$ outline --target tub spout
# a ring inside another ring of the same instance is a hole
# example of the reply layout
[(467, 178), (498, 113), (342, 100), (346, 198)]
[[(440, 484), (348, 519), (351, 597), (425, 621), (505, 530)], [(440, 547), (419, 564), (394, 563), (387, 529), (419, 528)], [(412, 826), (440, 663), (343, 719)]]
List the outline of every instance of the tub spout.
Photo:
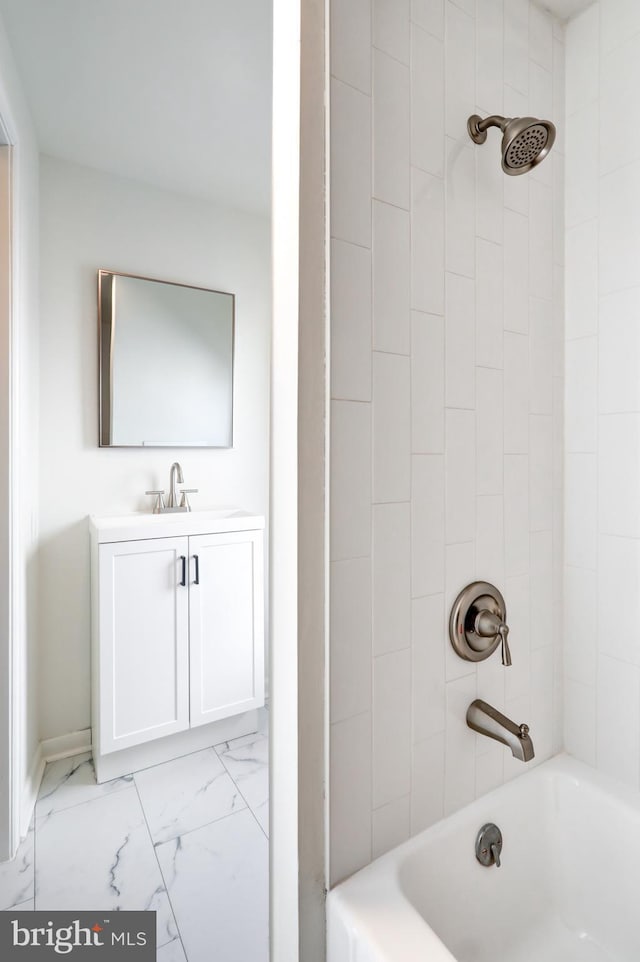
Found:
[(466, 716), (467, 726), (479, 733), (494, 739), (508, 746), (514, 757), (524, 762), (532, 760), (534, 756), (534, 750), (528, 727), (525, 723), (519, 725), (508, 718), (492, 706), (479, 699), (475, 699), (469, 707)]

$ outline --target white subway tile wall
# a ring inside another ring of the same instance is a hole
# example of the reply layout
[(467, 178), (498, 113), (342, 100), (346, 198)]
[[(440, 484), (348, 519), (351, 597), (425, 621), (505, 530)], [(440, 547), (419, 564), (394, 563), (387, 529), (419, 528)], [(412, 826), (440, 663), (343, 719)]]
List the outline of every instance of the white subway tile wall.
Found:
[(628, 102), (640, 80), (640, 5), (632, 0), (600, 0), (566, 26), (566, 159), (568, 175), (566, 197), (567, 250), (566, 275), (566, 548), (564, 656), (565, 676), (565, 742), (568, 752), (639, 789), (640, 785), (640, 283), (640, 134), (628, 125)]
[[(331, 641), (330, 840), (332, 885), (400, 841), (524, 770), (503, 748), (467, 729), (465, 711), (476, 694), (531, 725), (538, 763), (560, 747), (562, 730), (562, 593), (564, 201), (563, 188), (564, 35), (549, 15), (525, 0), (332, 0), (331, 5)], [(498, 655), (480, 667), (456, 657), (448, 640), (448, 612), (458, 592), (474, 578), (495, 582), (507, 597), (514, 667), (504, 669)], [(549, 116), (559, 127), (558, 145), (532, 176), (507, 177), (500, 168), (500, 131), (490, 130), (485, 147), (473, 146), (465, 128), (470, 113)], [(577, 298), (573, 328), (595, 335), (593, 316), (583, 318)], [(589, 170), (573, 199), (576, 225), (590, 182)], [(597, 483), (597, 462), (594, 448), (591, 478)], [(576, 251), (587, 242), (576, 233)]]

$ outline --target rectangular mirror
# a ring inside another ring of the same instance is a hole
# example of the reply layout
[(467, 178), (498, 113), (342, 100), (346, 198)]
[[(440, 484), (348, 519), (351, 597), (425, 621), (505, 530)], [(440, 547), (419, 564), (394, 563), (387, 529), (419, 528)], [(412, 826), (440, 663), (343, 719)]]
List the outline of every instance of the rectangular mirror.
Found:
[(100, 446), (165, 447), (232, 447), (233, 404), (234, 295), (216, 291), (103, 270), (98, 270), (100, 381)]

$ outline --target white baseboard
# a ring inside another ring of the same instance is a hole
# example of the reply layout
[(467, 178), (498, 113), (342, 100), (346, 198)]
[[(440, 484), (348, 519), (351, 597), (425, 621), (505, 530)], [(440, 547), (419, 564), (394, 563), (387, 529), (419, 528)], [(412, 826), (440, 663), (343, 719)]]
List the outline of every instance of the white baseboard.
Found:
[(26, 776), (22, 798), (22, 802), (20, 816), (20, 837), (23, 838), (27, 835), (31, 821), (44, 771), (46, 762), (42, 750), (42, 746), (38, 745), (33, 757), (29, 770)]
[(90, 728), (74, 732), (41, 741), (41, 753), (45, 762), (50, 762), (91, 751), (92, 743), (92, 732)]
[(91, 750), (91, 729), (86, 729), (42, 741), (38, 746), (35, 752), (26, 776), (22, 796), (20, 815), (20, 837), (24, 838), (28, 832), (43, 776), (46, 763), (86, 752)]

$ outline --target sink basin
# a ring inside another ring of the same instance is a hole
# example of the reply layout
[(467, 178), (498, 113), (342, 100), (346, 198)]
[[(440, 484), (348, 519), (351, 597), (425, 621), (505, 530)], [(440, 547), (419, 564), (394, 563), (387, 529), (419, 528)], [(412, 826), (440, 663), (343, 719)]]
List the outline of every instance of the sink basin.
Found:
[(154, 514), (150, 512), (136, 512), (115, 516), (90, 516), (89, 520), (92, 533), (98, 543), (125, 540), (133, 540), (177, 536), (183, 533), (191, 535), (245, 530), (263, 529), (265, 525), (264, 517), (235, 506), (210, 507), (212, 508), (193, 509), (189, 512)]

